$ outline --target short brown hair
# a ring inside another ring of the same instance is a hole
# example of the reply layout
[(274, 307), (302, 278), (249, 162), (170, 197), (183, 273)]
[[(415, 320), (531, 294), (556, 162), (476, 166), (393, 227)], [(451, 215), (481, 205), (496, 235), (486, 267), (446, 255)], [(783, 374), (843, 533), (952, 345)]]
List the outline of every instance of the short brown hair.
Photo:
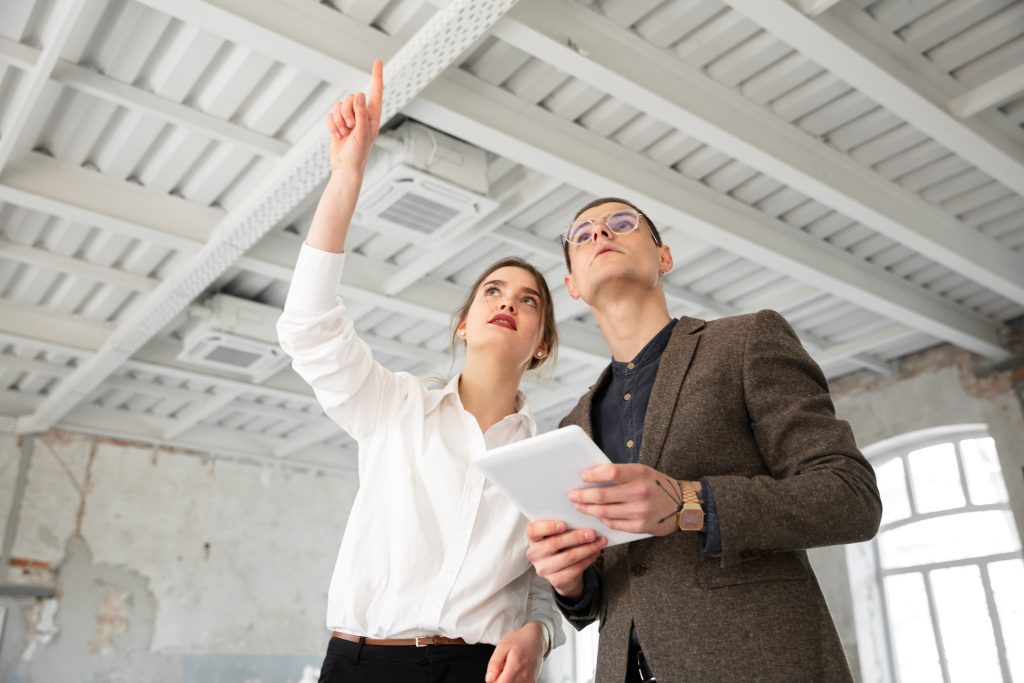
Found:
[(539, 294), (543, 329), (542, 340), (547, 346), (547, 352), (543, 358), (532, 357), (528, 370), (534, 370), (556, 355), (558, 343), (558, 337), (551, 294), (544, 275), (533, 265), (518, 257), (506, 257), (487, 267), (473, 284), (465, 301), (458, 311), (453, 315), (454, 322), (451, 345), (451, 350), (454, 355), (457, 339), (457, 328), (465, 319), (479, 288), (486, 278), (499, 269), (505, 267), (515, 267), (530, 273), (536, 280)]
[[(572, 220), (574, 222), (584, 212), (596, 206), (607, 203), (620, 203), (628, 206), (641, 215), (641, 219), (646, 223), (649, 228), (655, 243), (659, 248), (663, 244), (660, 234), (655, 225), (648, 215), (641, 210), (633, 203), (625, 199), (614, 197), (601, 197), (590, 202), (577, 211)], [(568, 272), (572, 272), (569, 254), (569, 242), (562, 240), (563, 253)]]

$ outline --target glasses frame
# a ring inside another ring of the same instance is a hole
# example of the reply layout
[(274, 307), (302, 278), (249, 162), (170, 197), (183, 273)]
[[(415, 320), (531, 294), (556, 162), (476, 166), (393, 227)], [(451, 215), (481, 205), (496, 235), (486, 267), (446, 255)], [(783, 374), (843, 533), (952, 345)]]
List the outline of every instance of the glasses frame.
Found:
[[(617, 236), (627, 235), (637, 230), (640, 226), (642, 217), (645, 220), (644, 214), (633, 209), (620, 209), (610, 213), (603, 217), (599, 218), (584, 219), (595, 224), (602, 223), (613, 233)], [(622, 213), (634, 214), (637, 218), (636, 225), (630, 230), (623, 232), (616, 231), (608, 225), (607, 220), (613, 216)], [(568, 239), (568, 235), (573, 226), (577, 224), (580, 220), (574, 220), (566, 230), (558, 236), (563, 244), (578, 246), (585, 244), (593, 239), (580, 242), (573, 242)]]

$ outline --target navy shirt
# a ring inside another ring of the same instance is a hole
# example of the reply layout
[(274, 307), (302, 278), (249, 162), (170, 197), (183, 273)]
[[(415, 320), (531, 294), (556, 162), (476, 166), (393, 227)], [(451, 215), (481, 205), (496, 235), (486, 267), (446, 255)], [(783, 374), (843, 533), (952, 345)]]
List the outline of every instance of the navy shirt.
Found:
[[(631, 361), (625, 362), (612, 361), (609, 376), (595, 392), (592, 407), (593, 439), (613, 463), (624, 464), (638, 463), (646, 413), (662, 355), (668, 344), (677, 321), (673, 319), (655, 335)], [(720, 555), (720, 532), (714, 499), (707, 481), (701, 479), (704, 503), (706, 532), (700, 532), (704, 552), (714, 556)], [(555, 593), (556, 599), (564, 611), (571, 613), (585, 613), (600, 588), (600, 579), (595, 569), (591, 567), (584, 572), (584, 591), (579, 601), (571, 605)], [(635, 649), (640, 649), (635, 630), (630, 631)]]

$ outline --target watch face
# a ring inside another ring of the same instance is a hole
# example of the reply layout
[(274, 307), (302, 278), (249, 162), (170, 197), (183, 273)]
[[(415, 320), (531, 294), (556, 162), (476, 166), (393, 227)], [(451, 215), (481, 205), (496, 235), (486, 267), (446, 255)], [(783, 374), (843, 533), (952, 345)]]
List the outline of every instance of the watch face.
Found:
[(681, 526), (688, 529), (699, 529), (703, 524), (703, 512), (697, 508), (696, 510), (683, 510), (681, 516)]

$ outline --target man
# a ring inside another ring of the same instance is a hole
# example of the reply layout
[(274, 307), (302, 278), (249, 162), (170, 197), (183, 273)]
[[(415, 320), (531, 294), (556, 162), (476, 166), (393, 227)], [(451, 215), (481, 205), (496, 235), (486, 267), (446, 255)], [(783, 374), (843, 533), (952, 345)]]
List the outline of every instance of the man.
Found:
[(585, 471), (583, 481), (608, 485), (569, 493), (577, 508), (615, 529), (649, 533), (654, 537), (603, 550), (605, 541), (590, 530), (568, 530), (557, 520), (530, 524), (528, 556), (539, 574), (550, 581), (562, 612), (578, 630), (600, 619), (597, 683), (713, 681), (851, 681), (841, 644), (805, 552), (806, 548), (868, 540), (876, 534), (882, 510), (872, 468), (859, 452), (848, 424), (835, 417), (825, 378), (780, 314), (768, 311), (710, 321), (670, 318), (661, 280), (674, 264), (652, 221), (625, 199), (603, 198), (584, 206), (563, 236), (569, 293), (589, 304), (613, 354), (612, 363), (562, 423), (582, 426), (614, 463)]

